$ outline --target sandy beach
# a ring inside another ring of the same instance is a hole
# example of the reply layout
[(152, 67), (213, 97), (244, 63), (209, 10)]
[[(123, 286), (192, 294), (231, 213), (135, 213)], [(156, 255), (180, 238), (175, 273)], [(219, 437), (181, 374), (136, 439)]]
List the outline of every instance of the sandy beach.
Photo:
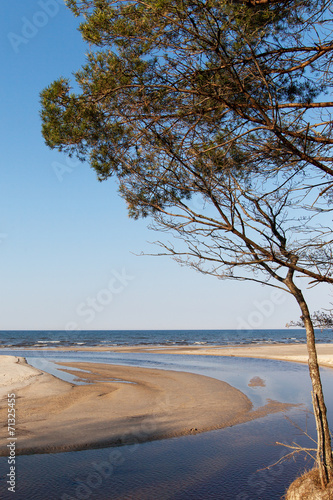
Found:
[[(75, 450), (141, 442), (190, 434), (231, 426), (277, 412), (286, 410), (292, 406), (269, 400), (265, 406), (253, 410), (251, 402), (243, 393), (224, 382), (205, 376), (181, 372), (83, 362), (56, 363), (85, 384), (79, 385), (63, 381), (28, 365), (23, 357), (1, 356), (0, 370), (1, 422), (7, 422), (6, 393), (16, 393), (16, 418), (17, 454), (43, 453)], [(8, 437), (7, 426), (3, 426), (0, 433), (3, 443)], [(7, 455), (6, 447), (1, 447), (1, 455)]]
[[(28, 365), (23, 357), (1, 355), (0, 374), (1, 421), (7, 422), (6, 393), (15, 393), (17, 422), (16, 433), (19, 438), (16, 454), (57, 452), (141, 442), (190, 434), (231, 426), (261, 417), (271, 413), (286, 410), (292, 406), (269, 400), (265, 406), (253, 410), (251, 401), (240, 391), (224, 382), (205, 376), (181, 372), (95, 363), (80, 362), (56, 363), (65, 371), (73, 375), (81, 384), (70, 383)], [(141, 352), (262, 358), (307, 363), (306, 345), (291, 345), (281, 344), (233, 347), (219, 346), (189, 346), (183, 347), (127, 346), (53, 348), (48, 351), (84, 351)], [(333, 344), (318, 344), (318, 361), (321, 366), (333, 367)], [(0, 432), (4, 443), (9, 436), (5, 425)], [(262, 380), (254, 378), (250, 383), (260, 386)], [(0, 454), (6, 456), (7, 450), (2, 446)]]
[[(233, 347), (219, 346), (200, 346), (156, 348), (144, 348), (138, 347), (120, 348), (116, 348), (114, 352), (149, 352), (177, 354), (205, 355), (222, 356), (226, 356), (270, 359), (293, 362), (304, 363), (308, 362), (307, 346), (304, 344), (278, 344), (274, 345), (262, 345)], [(318, 361), (320, 366), (333, 368), (333, 344), (317, 344)]]
[[(218, 346), (208, 346), (203, 345), (187, 346), (135, 346), (76, 347), (42, 348), (39, 350), (43, 350), (80, 351), (105, 351), (119, 353), (126, 353), (147, 352), (177, 354), (222, 356), (226, 356), (270, 359), (277, 360), (303, 363), (307, 363), (308, 359), (307, 348), (305, 344), (273, 344), (268, 345), (240, 346), (229, 347), (224, 345)], [(318, 362), (322, 366), (333, 368), (333, 344), (317, 344)]]

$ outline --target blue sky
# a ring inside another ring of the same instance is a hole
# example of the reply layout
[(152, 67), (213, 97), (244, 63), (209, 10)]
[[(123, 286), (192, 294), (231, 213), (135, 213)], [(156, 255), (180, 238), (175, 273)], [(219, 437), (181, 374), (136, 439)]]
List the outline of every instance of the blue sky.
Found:
[[(1, 54), (3, 73), (1, 81), (2, 105), (1, 121), (0, 238), (0, 329), (176, 329), (283, 328), (288, 321), (300, 317), (292, 298), (275, 296), (273, 289), (254, 284), (219, 280), (199, 274), (165, 257), (137, 256), (141, 251), (155, 252), (149, 243), (159, 236), (147, 229), (148, 221), (133, 221), (128, 218), (125, 203), (118, 195), (116, 185), (111, 181), (99, 183), (89, 166), (80, 164), (46, 147), (40, 131), (39, 92), (59, 76), (69, 77), (84, 61), (86, 48), (77, 29), (77, 21), (60, 0), (14, 0), (1, 5)], [(311, 309), (328, 305), (328, 289), (323, 287), (308, 292)]]

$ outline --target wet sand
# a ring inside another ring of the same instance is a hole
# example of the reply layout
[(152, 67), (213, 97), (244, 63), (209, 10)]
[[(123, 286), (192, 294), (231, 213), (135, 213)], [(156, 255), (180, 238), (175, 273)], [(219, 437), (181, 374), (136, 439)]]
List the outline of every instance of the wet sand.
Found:
[[(307, 345), (303, 344), (277, 344), (275, 345), (264, 345), (233, 347), (218, 346), (210, 347), (195, 346), (188, 348), (178, 348), (174, 350), (171, 349), (166, 352), (174, 354), (190, 354), (224, 356), (228, 356), (269, 359), (303, 363), (308, 363)], [(333, 344), (317, 344), (317, 352), (319, 365), (327, 367), (333, 368)], [(163, 352), (161, 351), (154, 351), (155, 352)]]
[[(6, 393), (15, 393), (16, 403), (16, 435), (17, 439), (16, 454), (23, 454), (57, 452), (142, 442), (191, 434), (235, 425), (273, 413), (286, 410), (294, 406), (272, 401), (253, 411), (251, 402), (243, 393), (224, 382), (208, 377), (189, 373), (105, 364), (81, 362), (56, 363), (87, 384), (77, 385), (64, 381), (28, 365), (23, 357), (0, 356), (0, 396), (2, 401), (0, 415), (3, 425), (0, 432), (1, 442), (6, 443), (8, 439)], [(0, 450), (0, 455), (7, 455), (8, 451), (5, 444)]]
[[(128, 346), (78, 347), (59, 347), (51, 349), (43, 348), (40, 350), (83, 351), (105, 351), (117, 353), (133, 353), (146, 352), (176, 354), (226, 356), (257, 358), (278, 360), (294, 362), (307, 363), (308, 359), (307, 348), (305, 344), (275, 344), (273, 345), (237, 346), (228, 347), (228, 346), (167, 346)], [(333, 344), (317, 344), (318, 361), (321, 366), (333, 368)]]

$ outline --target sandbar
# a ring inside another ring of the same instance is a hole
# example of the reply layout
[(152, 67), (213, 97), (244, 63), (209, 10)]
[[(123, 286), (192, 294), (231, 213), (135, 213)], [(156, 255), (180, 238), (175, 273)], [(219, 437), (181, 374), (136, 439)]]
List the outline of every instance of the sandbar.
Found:
[[(143, 352), (173, 354), (192, 355), (228, 356), (239, 357), (244, 357), (262, 359), (269, 359), (301, 363), (308, 363), (308, 357), (307, 348), (306, 344), (274, 344), (266, 345), (259, 344), (248, 346), (228, 346), (222, 345), (210, 346), (200, 345), (178, 346), (149, 346), (145, 345), (125, 346), (81, 347), (59, 347), (51, 349), (43, 348), (41, 350), (80, 351), (105, 351), (117, 353), (136, 353)], [(318, 357), (318, 362), (320, 366), (333, 368), (333, 344), (321, 343), (316, 345)]]
[[(208, 346), (210, 347), (198, 346), (180, 347), (168, 349), (167, 352), (171, 354), (189, 354), (223, 356), (244, 357), (250, 358), (278, 360), (301, 363), (308, 363), (308, 354), (306, 344), (274, 344), (272, 345), (238, 346), (226, 347), (228, 346)], [(320, 366), (333, 368), (333, 344), (316, 344), (318, 362)], [(154, 349), (154, 352), (163, 352), (163, 349)]]
[(181, 372), (86, 362), (57, 362), (61, 369), (75, 376), (83, 384), (70, 383), (30, 366), (23, 357), (1, 355), (0, 362), (1, 429), (0, 433), (2, 445), (0, 449), (0, 455), (8, 455), (6, 444), (8, 439), (6, 393), (15, 393), (16, 405), (15, 435), (17, 439), (16, 454), (59, 452), (128, 444), (192, 434), (234, 425), (265, 416), (270, 413), (287, 410), (294, 406), (269, 400), (266, 405), (254, 410), (251, 401), (242, 392), (226, 383), (207, 376)]

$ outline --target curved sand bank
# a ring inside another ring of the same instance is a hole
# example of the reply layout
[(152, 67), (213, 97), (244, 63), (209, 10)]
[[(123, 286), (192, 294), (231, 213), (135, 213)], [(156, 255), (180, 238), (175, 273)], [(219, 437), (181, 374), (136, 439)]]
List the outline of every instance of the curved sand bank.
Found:
[[(226, 427), (264, 416), (293, 406), (271, 401), (265, 406), (253, 411), (251, 401), (242, 393), (228, 384), (209, 377), (189, 373), (94, 363), (56, 363), (64, 370), (89, 383), (85, 385), (74, 385), (32, 367), (22, 358), (11, 356), (0, 356), (1, 421), (5, 423), (0, 432), (2, 443), (8, 442), (6, 393), (16, 393), (16, 454), (57, 452), (140, 442), (183, 435)], [(0, 455), (8, 455), (5, 444), (1, 449)], [(89, 370), (88, 374), (79, 370)]]

